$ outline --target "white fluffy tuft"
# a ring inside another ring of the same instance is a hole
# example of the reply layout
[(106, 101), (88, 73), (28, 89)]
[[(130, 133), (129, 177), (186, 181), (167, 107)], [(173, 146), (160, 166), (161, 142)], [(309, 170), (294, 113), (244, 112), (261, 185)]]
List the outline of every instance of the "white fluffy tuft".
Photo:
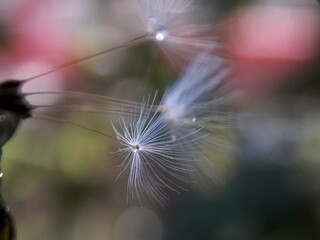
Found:
[[(164, 207), (168, 198), (167, 190), (179, 192), (182, 188), (180, 184), (190, 182), (187, 173), (192, 169), (189, 167), (191, 159), (188, 156), (188, 150), (183, 148), (183, 142), (189, 138), (189, 136), (181, 136), (178, 138), (173, 138), (171, 132), (165, 122), (163, 113), (153, 112), (153, 106), (148, 106), (148, 103), (144, 103), (137, 108), (135, 114), (128, 116), (120, 116), (119, 125), (119, 130), (114, 126), (114, 130), (120, 143), (121, 147), (118, 152), (123, 156), (124, 160), (121, 166), (123, 169), (119, 176), (128, 170), (129, 171), (128, 188), (128, 200), (142, 204), (147, 201)], [(143, 196), (147, 196), (146, 200)]]

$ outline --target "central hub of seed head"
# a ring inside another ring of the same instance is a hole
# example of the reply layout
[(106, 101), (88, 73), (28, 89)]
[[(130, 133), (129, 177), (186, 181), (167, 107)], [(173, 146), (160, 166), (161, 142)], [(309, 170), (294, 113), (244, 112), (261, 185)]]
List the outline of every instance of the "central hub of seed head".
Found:
[(132, 146), (133, 152), (137, 152), (141, 149), (139, 145), (137, 144), (136, 144)]

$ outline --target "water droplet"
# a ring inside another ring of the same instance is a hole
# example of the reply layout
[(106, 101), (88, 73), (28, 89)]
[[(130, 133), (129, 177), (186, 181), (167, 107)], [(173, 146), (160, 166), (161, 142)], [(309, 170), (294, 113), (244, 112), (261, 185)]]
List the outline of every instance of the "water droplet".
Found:
[(149, 31), (153, 33), (156, 41), (160, 41), (160, 42), (164, 40), (169, 34), (169, 33), (165, 27), (158, 21), (158, 19), (152, 16), (151, 16), (149, 17), (148, 18), (148, 25)]
[(0, 173), (0, 178), (4, 177), (3, 176), (3, 173), (1, 171)]
[(198, 117), (193, 116), (191, 119), (192, 124), (193, 123), (196, 122), (197, 118)]
[(164, 40), (165, 40), (165, 39), (168, 35), (168, 31), (164, 29), (160, 30), (155, 33), (155, 39), (160, 42)]

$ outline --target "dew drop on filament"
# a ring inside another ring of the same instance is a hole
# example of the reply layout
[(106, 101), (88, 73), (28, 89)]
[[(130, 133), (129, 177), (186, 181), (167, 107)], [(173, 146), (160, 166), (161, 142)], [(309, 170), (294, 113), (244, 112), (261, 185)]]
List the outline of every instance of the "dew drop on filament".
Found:
[(155, 33), (155, 39), (160, 42), (164, 40), (165, 40), (165, 39), (168, 35), (168, 31), (164, 29), (162, 29), (156, 32)]
[(157, 18), (150, 16), (148, 19), (149, 28), (151, 32), (153, 32), (155, 39), (155, 40), (160, 42), (164, 40), (169, 34), (167, 30), (163, 25), (158, 22)]

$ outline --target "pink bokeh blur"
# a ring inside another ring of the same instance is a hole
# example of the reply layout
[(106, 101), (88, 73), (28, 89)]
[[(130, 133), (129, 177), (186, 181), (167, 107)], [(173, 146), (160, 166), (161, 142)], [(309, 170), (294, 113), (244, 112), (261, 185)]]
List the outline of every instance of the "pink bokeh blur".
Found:
[(259, 6), (245, 7), (238, 10), (231, 16), (232, 21), (228, 34), (228, 41), (231, 46), (230, 51), (236, 66), (236, 76), (242, 89), (243, 89), (249, 94), (257, 95), (268, 91), (281, 85), (288, 77), (298, 73), (307, 67), (310, 62), (316, 57), (319, 52), (320, 34), (320, 27), (319, 14), (314, 10), (309, 8), (282, 6), (270, 6)]

